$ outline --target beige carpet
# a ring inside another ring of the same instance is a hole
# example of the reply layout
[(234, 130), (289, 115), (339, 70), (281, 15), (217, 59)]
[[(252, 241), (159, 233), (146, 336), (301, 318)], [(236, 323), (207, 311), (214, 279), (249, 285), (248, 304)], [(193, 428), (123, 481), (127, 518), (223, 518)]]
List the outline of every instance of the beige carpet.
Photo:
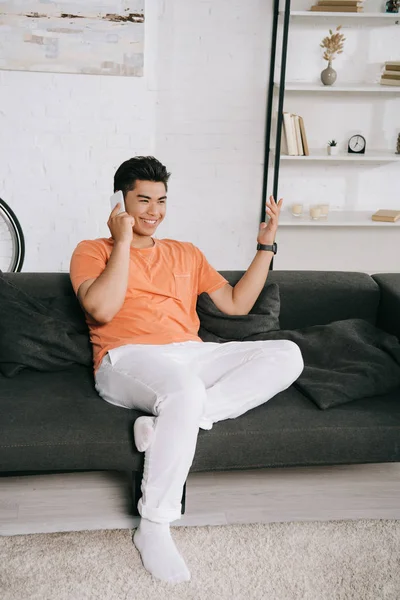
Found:
[(179, 584), (167, 584), (154, 579), (143, 567), (138, 553), (132, 542), (132, 530), (111, 530), (0, 537), (0, 600), (145, 600), (149, 599), (238, 600), (400, 600), (400, 521), (382, 520), (280, 523), (203, 527), (172, 527), (172, 535), (192, 574), (192, 581)]

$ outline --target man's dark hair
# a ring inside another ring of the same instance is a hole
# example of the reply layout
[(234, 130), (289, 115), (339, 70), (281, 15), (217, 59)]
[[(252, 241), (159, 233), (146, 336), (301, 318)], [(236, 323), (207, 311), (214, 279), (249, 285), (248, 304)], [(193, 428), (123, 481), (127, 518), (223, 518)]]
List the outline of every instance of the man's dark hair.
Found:
[(164, 183), (166, 190), (168, 181), (170, 174), (162, 163), (152, 156), (142, 157), (144, 156), (136, 156), (122, 163), (114, 175), (114, 192), (121, 190), (125, 198), (128, 191), (133, 190), (137, 180), (160, 182)]

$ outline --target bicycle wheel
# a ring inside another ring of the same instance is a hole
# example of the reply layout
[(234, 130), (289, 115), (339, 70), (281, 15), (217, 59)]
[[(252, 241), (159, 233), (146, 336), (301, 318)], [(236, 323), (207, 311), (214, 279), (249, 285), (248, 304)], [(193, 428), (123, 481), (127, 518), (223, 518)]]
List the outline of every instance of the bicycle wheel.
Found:
[(23, 265), (25, 254), (25, 242), (21, 226), (16, 216), (9, 206), (0, 198), (0, 271), (7, 272), (20, 272)]

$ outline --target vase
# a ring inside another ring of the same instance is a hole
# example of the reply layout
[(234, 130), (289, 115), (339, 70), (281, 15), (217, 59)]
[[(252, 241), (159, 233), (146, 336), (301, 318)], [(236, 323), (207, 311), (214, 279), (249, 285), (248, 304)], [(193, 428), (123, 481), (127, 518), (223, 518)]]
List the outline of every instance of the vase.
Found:
[(337, 146), (327, 146), (327, 150), (329, 155), (334, 156), (338, 154), (339, 152), (339, 147)]
[(332, 68), (332, 63), (330, 60), (327, 67), (321, 72), (321, 80), (323, 84), (327, 86), (329, 85), (333, 85), (336, 80), (337, 76), (337, 75), (336, 71)]

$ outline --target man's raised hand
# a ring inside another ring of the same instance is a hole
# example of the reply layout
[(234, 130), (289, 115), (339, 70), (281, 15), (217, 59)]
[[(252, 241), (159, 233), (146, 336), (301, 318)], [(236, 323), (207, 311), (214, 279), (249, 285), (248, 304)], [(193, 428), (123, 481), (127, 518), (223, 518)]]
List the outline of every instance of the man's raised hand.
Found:
[(270, 196), (269, 201), (266, 202), (266, 212), (269, 217), (268, 223), (264, 222), (261, 223), (260, 226), (257, 240), (259, 244), (271, 245), (274, 243), (279, 220), (280, 213), (283, 201), (282, 197), (277, 204), (273, 196)]

